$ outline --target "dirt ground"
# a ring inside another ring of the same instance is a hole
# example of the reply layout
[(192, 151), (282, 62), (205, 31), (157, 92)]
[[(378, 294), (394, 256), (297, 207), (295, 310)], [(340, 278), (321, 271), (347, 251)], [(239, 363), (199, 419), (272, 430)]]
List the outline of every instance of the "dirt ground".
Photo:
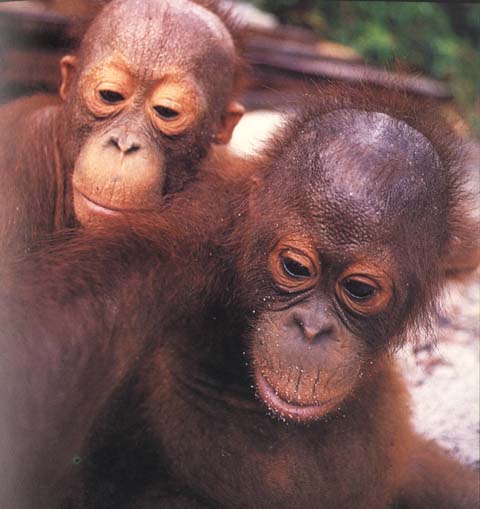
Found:
[[(435, 439), (465, 463), (480, 465), (480, 277), (480, 272), (476, 272), (466, 283), (450, 285), (446, 291), (443, 309), (438, 321), (435, 345), (421, 337), (415, 346), (409, 344), (397, 355), (411, 392), (413, 419), (417, 430), (427, 436)], [(282, 122), (282, 117), (275, 113), (267, 111), (248, 113), (236, 129), (231, 145), (234, 151), (243, 154), (253, 153), (261, 148)], [(480, 148), (472, 145), (472, 156), (467, 170), (471, 172), (471, 184), (478, 197), (480, 186)]]
[(428, 437), (434, 438), (464, 462), (480, 466), (480, 429), (479, 425), (480, 413), (480, 318), (480, 277), (478, 273), (468, 285), (451, 285), (445, 298), (444, 310), (439, 318), (436, 346), (432, 347), (421, 341), (416, 347), (408, 346), (399, 354), (400, 362), (411, 390), (413, 415), (416, 428)]

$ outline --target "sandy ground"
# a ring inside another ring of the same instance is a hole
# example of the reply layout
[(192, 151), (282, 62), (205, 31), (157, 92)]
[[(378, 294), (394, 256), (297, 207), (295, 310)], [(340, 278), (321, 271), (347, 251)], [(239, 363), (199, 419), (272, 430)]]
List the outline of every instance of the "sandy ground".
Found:
[[(418, 431), (431, 438), (435, 439), (465, 463), (480, 465), (480, 271), (464, 283), (450, 285), (446, 291), (443, 310), (437, 324), (437, 338), (434, 346), (424, 338), (420, 338), (416, 345), (408, 345), (397, 355), (411, 391), (414, 423)], [(266, 110), (247, 114), (236, 129), (231, 147), (236, 153), (249, 154), (259, 150), (281, 124), (282, 118), (277, 114)], [(469, 169), (472, 176), (472, 185), (477, 195), (480, 187), (480, 151), (477, 147), (476, 156), (471, 160)]]

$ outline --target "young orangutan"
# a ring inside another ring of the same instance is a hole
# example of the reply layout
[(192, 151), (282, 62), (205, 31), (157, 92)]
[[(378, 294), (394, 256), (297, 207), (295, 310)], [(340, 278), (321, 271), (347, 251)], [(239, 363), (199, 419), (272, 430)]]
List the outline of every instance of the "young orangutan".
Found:
[(86, 32), (77, 56), (66, 56), (60, 61), (63, 79), (60, 90), (61, 101), (54, 97), (42, 96), (20, 99), (0, 109), (0, 247), (5, 253), (23, 251), (49, 232), (80, 223), (106, 222), (123, 213), (160, 208), (166, 194), (179, 192), (194, 176), (213, 143), (226, 144), (244, 109), (234, 100), (243, 78), (236, 40), (238, 34), (232, 21), (216, 2), (180, 0), (113, 0), (100, 11)]
[[(124, 228), (78, 233), (50, 251), (36, 253), (8, 271), (0, 311), (3, 380), (8, 383), (3, 424), (14, 448), (1, 444), (0, 457), (13, 481), (22, 480), (21, 489), (3, 496), (9, 502), (23, 494), (22, 507), (31, 507), (32, 494), (53, 508), (63, 496), (65, 507), (186, 508), (214, 507), (350, 509), (470, 509), (478, 504), (478, 476), (451, 459), (440, 447), (416, 435), (409, 422), (408, 395), (391, 353), (435, 316), (435, 303), (445, 280), (445, 260), (464, 235), (461, 218), (463, 203), (461, 160), (454, 134), (433, 113), (411, 114), (411, 104), (392, 94), (321, 93), (308, 100), (258, 163), (258, 171), (236, 182), (207, 173), (156, 216), (136, 215), (127, 234)], [(84, 475), (84, 488), (73, 488), (65, 480), (77, 470)]]

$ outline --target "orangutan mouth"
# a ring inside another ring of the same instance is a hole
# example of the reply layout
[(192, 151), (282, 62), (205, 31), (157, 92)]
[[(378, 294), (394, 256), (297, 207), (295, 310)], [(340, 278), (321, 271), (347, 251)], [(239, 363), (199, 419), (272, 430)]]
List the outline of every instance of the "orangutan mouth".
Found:
[(74, 190), (74, 202), (78, 204), (81, 202), (85, 206), (92, 210), (94, 212), (103, 214), (114, 215), (118, 215), (123, 210), (119, 209), (115, 209), (107, 207), (96, 202), (74, 187), (73, 192)]
[(76, 187), (74, 185), (73, 192), (74, 196), (74, 200), (77, 204), (80, 202), (86, 206), (94, 212), (111, 215), (112, 216), (120, 215), (122, 213), (150, 212), (154, 209), (152, 208), (133, 208), (113, 207), (100, 204), (95, 201), (91, 198), (87, 196)]
[(337, 406), (340, 398), (334, 398), (312, 404), (301, 405), (288, 402), (279, 395), (278, 391), (275, 390), (265, 378), (258, 368), (255, 374), (256, 383), (259, 397), (271, 411), (278, 415), (283, 419), (300, 422), (307, 422), (319, 419), (327, 414)]

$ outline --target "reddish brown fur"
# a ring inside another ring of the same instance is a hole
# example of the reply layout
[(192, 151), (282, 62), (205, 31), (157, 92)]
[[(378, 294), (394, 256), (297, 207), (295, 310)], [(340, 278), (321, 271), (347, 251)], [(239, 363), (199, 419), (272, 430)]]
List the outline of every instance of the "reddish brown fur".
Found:
[[(409, 423), (408, 397), (391, 355), (393, 346), (406, 335), (406, 324), (427, 319), (445, 272), (444, 261), (458, 224), (452, 220), (462, 203), (460, 162), (452, 152), (420, 170), (441, 195), (426, 193), (420, 184), (409, 188), (421, 211), (430, 204), (446, 203), (437, 217), (415, 216), (407, 226), (401, 219), (413, 212), (396, 207), (372, 233), (400, 248), (406, 266), (405, 275), (417, 275), (415, 303), (406, 298), (409, 290), (400, 286), (396, 302), (380, 320), (369, 316), (362, 325), (345, 316), (363, 364), (361, 373), (337, 410), (307, 422), (284, 421), (270, 414), (262, 398), (255, 398), (256, 371), (255, 344), (263, 340), (256, 329), (261, 319), (302, 308), (277, 292), (268, 269), (268, 256), (280, 232), (303, 223), (298, 216), (306, 213), (308, 232), (315, 237), (317, 249), (323, 253), (326, 232), (347, 232), (329, 256), (321, 256), (325, 282), (335, 271), (335, 259), (356, 251), (350, 241), (364, 242), (355, 223), (345, 222), (348, 203), (338, 207), (330, 222), (317, 227), (323, 204), (340, 205), (331, 193), (328, 169), (315, 166), (316, 155), (328, 156), (321, 144), (312, 144), (305, 153), (305, 137), (330, 135), (336, 116), (325, 117), (325, 104), (335, 104), (328, 95), (310, 96), (312, 107), (302, 111), (266, 157), (256, 162), (257, 172), (241, 167), (237, 181), (212, 171), (167, 205), (160, 216), (138, 216), (107, 231), (84, 232), (4, 269), (0, 311), (2, 351), (9, 362), (0, 365), (11, 392), (4, 403), (8, 435), (15, 445), (13, 458), (8, 458), (9, 446), (1, 443), (0, 460), (12, 466), (12, 480), (22, 480), (21, 489), (7, 493), (20, 507), (41, 506), (39, 495), (54, 508), (57, 496), (66, 496), (74, 507), (170, 507), (260, 507), (360, 509), (472, 509), (478, 501), (477, 476), (450, 459), (446, 453), (414, 434)], [(431, 131), (424, 131), (428, 139), (418, 145), (418, 157), (424, 159), (440, 146)], [(83, 466), (86, 488), (70, 490), (64, 480)], [(341, 165), (350, 152), (335, 154), (347, 196), (349, 168)], [(364, 204), (384, 204), (385, 196), (374, 186)], [(419, 224), (431, 228), (423, 240), (408, 235)], [(292, 362), (304, 343), (287, 337)], [(394, 183), (408, 170), (397, 165), (391, 177)], [(383, 111), (383, 99), (369, 103), (368, 110)], [(321, 364), (320, 341), (309, 352)], [(395, 227), (401, 238), (390, 238), (384, 226)], [(404, 161), (392, 147), (392, 165)], [(409, 146), (411, 131), (406, 130), (400, 139)], [(441, 137), (454, 142), (453, 134), (444, 128)], [(70, 464), (74, 455), (81, 456), (80, 468)], [(350, 112), (351, 118), (362, 124), (364, 116)], [(284, 344), (278, 346), (277, 361), (284, 355)], [(30, 428), (18, 427), (18, 421), (30, 423)], [(329, 318), (319, 306), (317, 316)]]
[[(215, 222), (224, 210), (227, 197), (207, 209), (197, 206), (210, 200), (212, 186), (201, 184), (179, 196), (159, 216), (135, 217), (132, 225), (122, 223), (107, 230), (95, 229), (90, 232), (61, 233), (59, 244), (11, 264), (2, 258), (0, 308), (2, 357), (0, 371), (8, 389), (0, 402), (3, 416), (0, 443), (2, 470), (0, 497), (1, 507), (52, 507), (68, 493), (65, 484), (78, 468), (74, 459), (77, 455), (83, 459), (84, 442), (98, 413), (116, 390), (144, 359), (158, 325), (162, 326), (193, 309), (214, 284), (211, 276), (203, 277), (196, 256), (206, 248), (205, 235), (220, 239), (224, 225)], [(152, 298), (156, 301), (167, 287), (176, 289), (177, 296), (170, 295), (165, 315), (152, 312), (157, 305), (147, 305)], [(193, 271), (185, 286), (179, 284), (179, 276), (187, 267)], [(230, 183), (225, 188), (221, 193), (230, 194)], [(85, 389), (82, 398), (75, 396)], [(142, 300), (142, 306), (132, 313)]]

